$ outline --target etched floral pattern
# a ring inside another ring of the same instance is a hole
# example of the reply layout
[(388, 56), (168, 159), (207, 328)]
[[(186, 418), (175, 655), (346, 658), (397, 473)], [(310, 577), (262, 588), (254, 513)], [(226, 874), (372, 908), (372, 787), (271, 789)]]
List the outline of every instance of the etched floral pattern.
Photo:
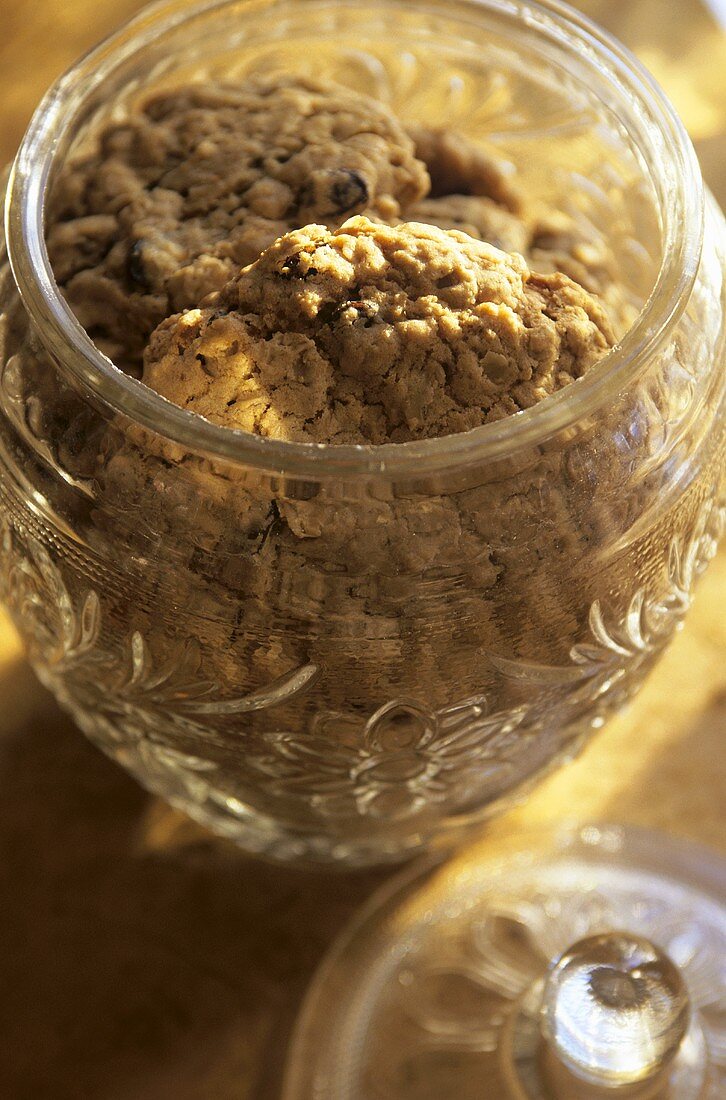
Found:
[[(193, 801), (202, 803), (210, 792), (207, 777), (217, 771), (217, 763), (202, 755), (215, 740), (214, 718), (246, 714), (277, 702), (287, 701), (313, 681), (317, 671), (313, 666), (306, 666), (280, 677), (264, 689), (239, 696), (226, 692), (202, 674), (203, 657), (197, 639), (189, 638), (165, 661), (157, 662), (140, 631), (133, 631), (119, 650), (106, 646), (102, 638), (102, 602), (96, 590), (88, 588), (74, 600), (60, 570), (40, 541), (26, 534), (22, 538), (6, 518), (0, 528), (0, 583), (3, 601), (24, 633), (29, 656), (42, 680), (99, 745), (124, 764), (130, 749), (149, 776), (174, 777)], [(198, 752), (179, 747), (195, 745)]]
[(574, 645), (570, 652), (571, 665), (561, 668), (495, 657), (490, 658), (497, 667), (514, 678), (545, 683), (560, 680), (577, 684), (580, 678), (597, 678), (599, 690), (608, 690), (616, 679), (633, 670), (664, 647), (681, 624), (691, 604), (695, 583), (715, 555), (726, 521), (726, 506), (713, 492), (715, 498), (709, 499), (698, 515), (693, 530), (688, 538), (675, 536), (670, 543), (663, 590), (655, 596), (647, 596), (643, 588), (636, 589), (617, 623), (609, 627), (602, 600), (595, 600), (591, 606), (588, 619), (591, 640)]
[(239, 696), (204, 675), (204, 652), (192, 636), (163, 660), (158, 660), (138, 629), (111, 645), (103, 638), (101, 597), (90, 586), (72, 594), (59, 567), (38, 539), (18, 533), (7, 520), (2, 527), (0, 571), (3, 599), (22, 628), (32, 660), (41, 677), (95, 741), (122, 763), (163, 786), (172, 776), (184, 797), (200, 805), (210, 796), (218, 769), (213, 750), (231, 753), (270, 797), (291, 799), (330, 819), (366, 817), (393, 820), (414, 816), (436, 806), (463, 807), (469, 799), (495, 798), (526, 776), (526, 760), (545, 747), (547, 757), (561, 752), (583, 714), (590, 729), (627, 697), (640, 672), (663, 649), (687, 612), (695, 580), (713, 555), (724, 524), (724, 507), (710, 501), (703, 509), (690, 537), (671, 541), (663, 589), (654, 596), (639, 588), (613, 625), (600, 600), (590, 606), (588, 639), (572, 647), (568, 665), (550, 666), (488, 654), (481, 657), (499, 676), (528, 690), (523, 704), (493, 711), (486, 696), (476, 696), (436, 710), (410, 699), (387, 701), (365, 721), (352, 714), (318, 711), (307, 734), (273, 729), (250, 737), (246, 720), (251, 714), (290, 702), (311, 686), (321, 671), (308, 664), (280, 676), (266, 687)]
[(454, 785), (461, 797), (467, 776), (481, 791), (491, 774), (500, 782), (515, 770), (508, 760), (509, 755), (522, 751), (522, 738), (516, 734), (526, 708), (513, 708), (502, 714), (489, 715), (486, 698), (471, 698), (455, 705), (433, 712), (414, 702), (396, 701), (385, 704), (365, 723), (359, 743), (357, 725), (350, 716), (329, 713), (317, 716), (311, 736), (298, 738), (279, 731), (262, 735), (267, 751), (253, 757), (250, 763), (267, 778), (274, 792), (285, 795), (296, 793), (326, 816), (346, 816), (352, 813), (390, 819), (407, 816), (450, 797)]
[(694, 583), (716, 552), (726, 508), (710, 501), (704, 508), (689, 539), (674, 538), (670, 545), (664, 589), (652, 597), (639, 588), (628, 602), (624, 614), (611, 625), (600, 599), (591, 604), (588, 623), (590, 638), (572, 647), (568, 665), (550, 666), (488, 653), (482, 659), (504, 677), (529, 688), (530, 702), (493, 713), (484, 695), (434, 711), (413, 700), (387, 702), (364, 723), (347, 714), (319, 713), (309, 734), (302, 736), (279, 730), (262, 735), (264, 750), (251, 753), (247, 762), (261, 774), (273, 793), (302, 800), (326, 816), (366, 815), (391, 819), (414, 815), (435, 803), (465, 804), (469, 797), (500, 791), (526, 772), (524, 761), (549, 730), (565, 747), (573, 720), (584, 711), (595, 728), (634, 692), (643, 673), (665, 646), (689, 610)]

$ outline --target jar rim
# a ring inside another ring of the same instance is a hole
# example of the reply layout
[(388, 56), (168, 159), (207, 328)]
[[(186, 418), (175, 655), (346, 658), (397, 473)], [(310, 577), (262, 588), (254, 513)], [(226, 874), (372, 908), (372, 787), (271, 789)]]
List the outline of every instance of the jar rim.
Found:
[[(525, 447), (537, 446), (592, 413), (630, 385), (643, 362), (663, 344), (684, 312), (697, 274), (703, 238), (704, 194), (700, 170), (693, 146), (678, 115), (658, 83), (623, 44), (562, 0), (417, 0), (422, 11), (433, 12), (444, 4), (449, 18), (458, 9), (471, 15), (483, 10), (521, 20), (541, 31), (574, 42), (590, 61), (604, 68), (627, 102), (647, 111), (677, 168), (680, 185), (662, 208), (663, 258), (653, 290), (630, 330), (585, 376), (525, 411), (459, 434), (405, 443), (347, 445), (287, 442), (221, 426), (177, 406), (116, 367), (94, 344), (69, 307), (55, 280), (45, 243), (44, 224), (45, 203), (55, 149), (79, 101), (121, 62), (140, 50), (146, 43), (198, 17), (240, 2), (236, 0), (198, 0), (180, 5), (178, 0), (164, 0), (147, 8), (74, 64), (49, 90), (33, 116), (10, 173), (5, 214), (8, 256), (21, 297), (46, 349), (59, 366), (112, 411), (181, 446), (228, 463), (284, 476), (314, 479), (386, 477), (391, 480), (439, 473), (503, 458)], [(291, 0), (268, 0), (273, 7)]]

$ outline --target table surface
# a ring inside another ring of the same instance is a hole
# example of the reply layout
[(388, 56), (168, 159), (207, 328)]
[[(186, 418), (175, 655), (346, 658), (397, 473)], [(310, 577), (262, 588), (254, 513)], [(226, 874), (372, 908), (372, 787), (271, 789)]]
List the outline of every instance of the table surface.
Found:
[[(383, 876), (379, 873), (328, 876), (275, 868), (251, 860), (153, 799), (86, 742), (32, 677), (11, 626), (2, 618), (0, 630), (0, 1094), (10, 1100), (209, 1100), (273, 1100), (278, 1094), (287, 1037), (305, 986), (334, 934)], [(710, 844), (726, 853), (724, 822), (726, 697), (726, 555), (723, 551), (702, 581), (688, 622), (628, 714), (610, 724), (578, 761), (541, 785), (525, 806), (491, 827), (470, 851), (493, 847), (501, 831), (571, 820), (613, 820), (660, 828)], [(700, 0), (583, 0), (580, 6), (626, 41), (665, 85), (692, 134), (709, 184), (726, 207), (726, 34)], [(3, 27), (0, 57), (5, 78), (0, 138), (3, 161), (11, 156), (37, 100), (52, 79), (80, 53), (141, 6), (132, 0), (0, 0)]]

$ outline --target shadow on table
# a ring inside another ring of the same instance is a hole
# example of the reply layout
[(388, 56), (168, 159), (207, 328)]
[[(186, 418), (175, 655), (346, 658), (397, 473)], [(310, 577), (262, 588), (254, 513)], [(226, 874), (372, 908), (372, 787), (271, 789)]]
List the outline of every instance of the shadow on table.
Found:
[(37, 682), (25, 663), (17, 662), (0, 681), (0, 924), (0, 1059), (3, 1095), (11, 1100), (166, 1100), (276, 1099), (287, 1038), (303, 990), (326, 945), (382, 875), (327, 875), (294, 871), (255, 862), (164, 809), (83, 738)]
[[(3, 1097), (13, 1100), (277, 1100), (287, 1040), (304, 989), (327, 944), (383, 875), (323, 875), (279, 868), (248, 859), (230, 845), (215, 840), (149, 796), (82, 737), (20, 661), (0, 677), (0, 1061)], [(726, 696), (720, 695), (684, 737), (659, 756), (618, 795), (606, 814), (611, 819), (680, 827), (694, 821), (703, 840), (703, 820), (714, 820), (712, 799), (721, 797), (726, 778), (722, 740), (726, 717)]]

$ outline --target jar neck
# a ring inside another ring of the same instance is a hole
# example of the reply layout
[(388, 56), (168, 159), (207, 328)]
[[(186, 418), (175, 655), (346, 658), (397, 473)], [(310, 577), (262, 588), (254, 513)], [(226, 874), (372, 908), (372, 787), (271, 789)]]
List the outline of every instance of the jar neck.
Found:
[[(156, 77), (172, 71), (186, 42), (204, 41), (234, 25), (243, 37), (244, 26), (272, 14), (279, 32), (285, 16), (304, 11), (306, 18), (344, 18), (348, 0), (333, 4), (315, 0), (205, 0), (194, 5), (176, 2), (153, 6), (77, 63), (48, 93), (35, 113), (17, 156), (7, 189), (6, 224), (9, 256), (22, 299), (41, 341), (60, 368), (113, 415), (118, 413), (193, 452), (268, 473), (315, 480), (400, 478), (440, 474), (497, 460), (523, 449), (538, 446), (592, 414), (629, 386), (670, 335), (687, 304), (698, 269), (703, 233), (703, 186), (694, 150), (675, 112), (656, 83), (625, 48), (559, 0), (535, 3), (506, 0), (434, 0), (416, 5), (416, 18), (441, 18), (465, 28), (493, 21), (529, 48), (544, 44), (567, 60), (568, 73), (597, 89), (597, 96), (617, 115), (652, 185), (660, 217), (663, 259), (656, 286), (634, 325), (619, 344), (581, 380), (521, 414), (459, 435), (413, 443), (360, 447), (288, 443), (221, 428), (175, 406), (119, 370), (97, 350), (72, 313), (55, 283), (44, 241), (44, 219), (54, 168), (66, 158), (73, 138), (93, 114), (98, 104), (123, 93), (142, 70)], [(393, 23), (408, 10), (408, 0), (372, 0), (366, 9)]]

